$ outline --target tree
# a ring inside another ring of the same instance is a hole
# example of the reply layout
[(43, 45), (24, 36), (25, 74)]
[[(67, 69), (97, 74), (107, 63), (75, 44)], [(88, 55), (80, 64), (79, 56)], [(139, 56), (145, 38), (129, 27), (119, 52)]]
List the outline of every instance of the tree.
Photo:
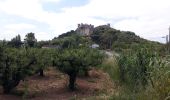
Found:
[(30, 69), (32, 64), (33, 65), (35, 61), (35, 59), (30, 59), (28, 53), (29, 55), (28, 51), (27, 51), (23, 49), (22, 50), (18, 49), (4, 48), (3, 48), (1, 49), (2, 53), (0, 55), (2, 57), (0, 62), (1, 62), (0, 65), (1, 63), (0, 70), (0, 86), (1, 84), (3, 88), (3, 92), (6, 94), (10, 93), (11, 90), (17, 86), (20, 82), (22, 80), (28, 75), (30, 74)]
[(83, 55), (81, 57), (82, 63), (81, 67), (82, 65), (81, 69), (84, 73), (85, 76), (89, 76), (88, 71), (93, 67), (98, 67), (98, 65), (102, 63), (104, 57), (104, 53), (101, 52), (96, 49), (84, 48), (82, 49), (85, 49), (81, 51), (81, 55)]
[(57, 45), (61, 47), (62, 48), (77, 48), (81, 45), (82, 46), (88, 46), (92, 41), (89, 39), (85, 37), (80, 36), (82, 35), (74, 34), (76, 35), (67, 36), (60, 38), (54, 39), (51, 41), (53, 45)]
[(44, 76), (44, 68), (45, 70), (48, 66), (52, 66), (52, 60), (53, 50), (51, 49), (36, 49), (36, 55), (35, 53), (36, 57), (36, 70), (39, 74), (40, 76)]
[(40, 48), (44, 46), (50, 45), (50, 41), (38, 41), (36, 46), (39, 48)]
[(100, 40), (101, 40), (101, 44), (104, 48), (105, 49), (111, 49), (113, 42), (117, 40), (116, 31), (111, 29), (108, 29), (105, 33), (101, 35)]
[[(58, 56), (58, 60), (56, 60), (55, 64), (58, 68), (61, 71), (65, 73), (69, 76), (69, 89), (73, 91), (74, 89), (75, 91), (75, 83), (77, 75), (80, 70), (84, 70), (88, 69), (89, 66), (94, 67), (101, 63), (102, 59), (102, 57), (100, 53), (98, 53), (98, 58), (96, 54), (96, 56), (92, 56), (94, 52), (89, 50), (93, 50), (91, 49), (87, 50), (91, 52), (89, 52), (87, 54), (86, 50), (88, 49), (83, 48), (81, 49), (68, 49), (61, 52), (60, 53)], [(95, 58), (96, 58), (98, 59), (94, 59)], [(93, 58), (93, 61), (90, 60), (92, 60)]]
[(37, 42), (36, 37), (35, 39), (34, 33), (30, 32), (32, 33), (29, 33), (26, 35), (24, 40), (25, 40), (26, 45), (28, 45), (30, 47), (34, 47), (36, 42)]
[(0, 76), (1, 78), (2, 74), (1, 72), (3, 67), (2, 68), (3, 65), (3, 61), (2, 63), (3, 59), (4, 54), (3, 56), (4, 49), (2, 45), (0, 43)]
[(121, 33), (117, 30), (116, 30), (104, 25), (105, 26), (99, 26), (95, 28), (93, 34), (91, 36), (92, 40), (97, 43), (104, 49), (111, 49), (113, 42), (117, 40), (117, 34), (115, 33)]
[[(58, 36), (58, 38), (62, 38), (71, 36), (76, 34), (76, 31), (72, 30), (71, 31), (64, 33)], [(56, 38), (57, 37), (53, 38), (56, 39)]]
[(11, 47), (16, 47), (17, 48), (21, 47), (22, 43), (21, 41), (21, 37), (22, 36), (18, 35), (12, 39), (11, 40), (9, 43), (9, 45), (13, 46)]

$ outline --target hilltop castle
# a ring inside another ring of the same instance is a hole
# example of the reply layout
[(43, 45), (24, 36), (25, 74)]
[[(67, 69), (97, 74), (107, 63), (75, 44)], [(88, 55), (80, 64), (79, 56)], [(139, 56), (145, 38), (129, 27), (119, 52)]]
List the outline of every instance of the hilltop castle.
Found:
[(77, 33), (85, 36), (88, 36), (93, 33), (94, 25), (89, 24), (91, 25), (88, 24), (84, 24), (80, 23), (82, 24), (78, 24), (78, 28), (76, 30)]
[[(82, 24), (78, 24), (78, 28), (76, 30), (77, 33), (83, 35), (84, 36), (88, 36), (93, 33), (94, 27), (95, 26), (90, 24), (86, 24), (80, 23)], [(110, 24), (106, 24), (108, 25), (103, 25), (109, 27), (110, 27)]]

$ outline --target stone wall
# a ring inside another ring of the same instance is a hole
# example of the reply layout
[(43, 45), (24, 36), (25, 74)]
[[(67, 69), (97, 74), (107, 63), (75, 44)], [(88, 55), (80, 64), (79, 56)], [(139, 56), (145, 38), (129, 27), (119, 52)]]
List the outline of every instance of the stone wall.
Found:
[(86, 36), (88, 36), (93, 33), (94, 25), (88, 24), (81, 24), (83, 23), (79, 24), (78, 23), (78, 27), (76, 31), (78, 32), (76, 33)]

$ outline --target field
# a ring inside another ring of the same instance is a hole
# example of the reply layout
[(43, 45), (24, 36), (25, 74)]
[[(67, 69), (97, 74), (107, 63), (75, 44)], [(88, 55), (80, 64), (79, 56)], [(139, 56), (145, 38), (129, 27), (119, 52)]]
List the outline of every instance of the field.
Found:
[[(24, 99), (35, 100), (63, 100), (82, 99), (89, 99), (96, 98), (101, 94), (103, 94), (111, 91), (112, 93), (113, 91), (113, 86), (112, 82), (107, 74), (100, 70), (91, 70), (89, 73), (89, 77), (78, 77), (76, 83), (76, 87), (77, 87), (76, 91), (70, 91), (67, 87), (68, 82), (67, 81), (68, 76), (58, 71), (56, 74), (56, 72), (53, 68), (49, 68), (45, 73), (45, 75), (47, 76), (43, 77), (36, 75), (29, 77), (27, 77), (25, 82), (21, 82), (16, 88), (16, 89), (12, 91), (12, 94), (8, 95), (3, 95), (1, 90), (0, 96), (1, 100), (20, 100), (26, 98)], [(24, 92), (26, 93), (22, 96), (20, 95), (24, 93)], [(102, 98), (101, 96), (98, 98)]]
[[(170, 48), (168, 47), (169, 43), (165, 45), (160, 43), (147, 40), (139, 37), (132, 32), (118, 30), (104, 25), (93, 28), (94, 32), (88, 36), (79, 35), (76, 31), (70, 31), (61, 35), (60, 36), (48, 41), (36, 41), (34, 33), (28, 33), (25, 37), (24, 41), (21, 41), (20, 35), (16, 36), (10, 41), (0, 41), (0, 100), (21, 100), (25, 99), (30, 100), (166, 100), (170, 99)], [(93, 47), (95, 44), (97, 47)]]

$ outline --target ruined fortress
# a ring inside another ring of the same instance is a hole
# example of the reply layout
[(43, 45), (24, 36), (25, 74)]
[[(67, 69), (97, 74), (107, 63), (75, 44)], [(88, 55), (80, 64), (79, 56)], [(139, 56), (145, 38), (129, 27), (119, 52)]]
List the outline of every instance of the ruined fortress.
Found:
[[(95, 26), (90, 24), (86, 24), (80, 23), (82, 24), (78, 24), (78, 28), (76, 30), (77, 33), (84, 36), (88, 36), (93, 33), (94, 27)], [(110, 24), (106, 24), (108, 25), (103, 25), (109, 27), (110, 27)]]
[(82, 24), (78, 24), (78, 27), (76, 31), (77, 33), (83, 35), (84, 36), (88, 36), (93, 33), (94, 25), (89, 24), (91, 25), (88, 24), (84, 24), (80, 23)]

